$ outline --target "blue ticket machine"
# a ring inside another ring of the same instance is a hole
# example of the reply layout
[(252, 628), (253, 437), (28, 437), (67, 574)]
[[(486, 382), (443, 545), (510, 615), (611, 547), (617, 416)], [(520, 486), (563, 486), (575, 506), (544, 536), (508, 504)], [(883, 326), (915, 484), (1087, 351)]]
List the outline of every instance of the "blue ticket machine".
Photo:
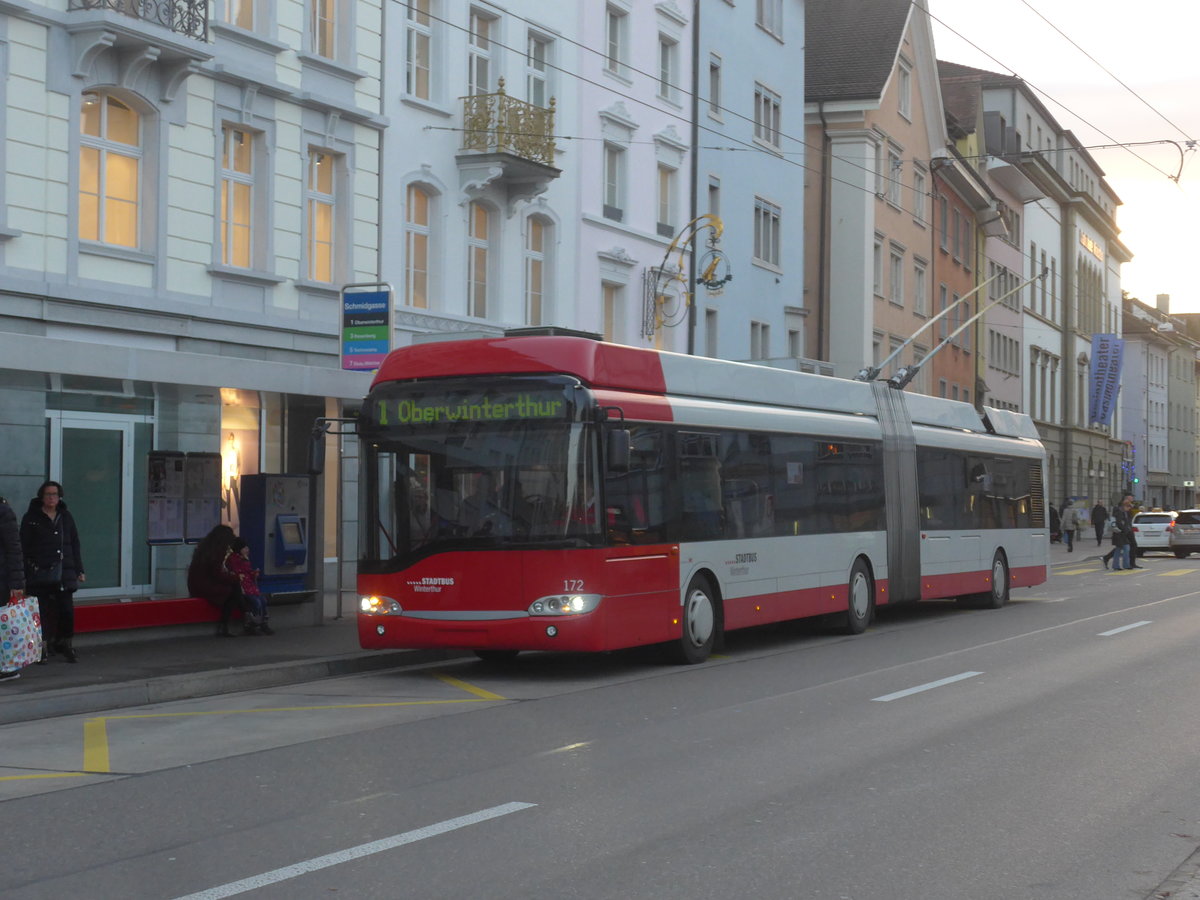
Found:
[(256, 474), (242, 476), (240, 480), (239, 522), (242, 536), (249, 546), (251, 565), (260, 570), (259, 583), (264, 595), (305, 591), (310, 568), (308, 545), (310, 516), (309, 507), (309, 475)]

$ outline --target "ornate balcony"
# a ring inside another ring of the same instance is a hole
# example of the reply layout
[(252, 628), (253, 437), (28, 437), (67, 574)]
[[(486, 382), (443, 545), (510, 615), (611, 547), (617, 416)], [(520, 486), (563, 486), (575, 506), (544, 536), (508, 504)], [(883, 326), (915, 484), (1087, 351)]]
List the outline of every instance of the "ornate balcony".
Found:
[(509, 206), (518, 199), (529, 199), (543, 192), (562, 172), (555, 167), (554, 116), (554, 98), (546, 109), (510, 96), (504, 90), (504, 80), (500, 79), (497, 92), (463, 97), (463, 147), (457, 158), (465, 191), (473, 197), (502, 188)]
[(68, 10), (100, 10), (116, 12), (129, 17), (160, 25), (175, 33), (200, 41), (208, 41), (209, 0), (68, 0)]

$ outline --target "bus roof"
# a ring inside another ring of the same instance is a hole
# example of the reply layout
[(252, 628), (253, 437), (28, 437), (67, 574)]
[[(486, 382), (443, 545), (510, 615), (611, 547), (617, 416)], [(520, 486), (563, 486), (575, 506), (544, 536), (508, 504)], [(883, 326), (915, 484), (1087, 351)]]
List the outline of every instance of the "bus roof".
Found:
[[(520, 374), (567, 374), (578, 378), (589, 387), (638, 394), (706, 398), (874, 417), (879, 415), (872, 387), (868, 383), (759, 365), (654, 350), (578, 337), (537, 335), (426, 342), (398, 349), (388, 355), (371, 385), (421, 379)], [(905, 394), (905, 402), (913, 423), (982, 433), (991, 432), (1013, 437), (1036, 437), (1036, 431), (1027, 416), (1015, 413), (994, 417), (987, 426), (971, 404), (917, 394)]]

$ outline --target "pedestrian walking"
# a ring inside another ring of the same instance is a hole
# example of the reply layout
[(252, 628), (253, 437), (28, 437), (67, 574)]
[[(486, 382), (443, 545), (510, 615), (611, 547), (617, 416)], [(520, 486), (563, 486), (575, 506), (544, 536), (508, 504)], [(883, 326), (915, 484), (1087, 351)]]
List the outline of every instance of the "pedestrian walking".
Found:
[(55, 481), (46, 481), (39, 488), (21, 522), (20, 538), (25, 560), (25, 577), (27, 590), (37, 597), (47, 655), (59, 652), (69, 664), (79, 660), (73, 646), (74, 628), (74, 594), (86, 579), (81, 554), (79, 532), (75, 521), (67, 506), (63, 486)]
[[(5, 604), (12, 604), (24, 599), (24, 560), (19, 539), (19, 530), (16, 515), (6, 501), (0, 497), (0, 600)], [(0, 667), (0, 681), (10, 681), (20, 677), (20, 668), (11, 668), (7, 669)]]
[(1059, 512), (1052, 503), (1049, 507), (1050, 529), (1050, 542), (1055, 543), (1061, 541), (1061, 521)]
[(1106, 509), (1098, 500), (1091, 512), (1091, 521), (1094, 528), (1097, 546), (1101, 546), (1105, 526), (1109, 517)]
[(1132, 495), (1126, 494), (1114, 510), (1113, 516), (1112, 541), (1113, 549), (1101, 558), (1106, 569), (1111, 559), (1113, 571), (1119, 571), (1124, 568), (1133, 568), (1130, 555), (1132, 533)]
[(1068, 552), (1073, 552), (1073, 545), (1078, 525), (1080, 512), (1068, 501), (1064, 505), (1060, 520), (1060, 526), (1063, 542), (1066, 546)]

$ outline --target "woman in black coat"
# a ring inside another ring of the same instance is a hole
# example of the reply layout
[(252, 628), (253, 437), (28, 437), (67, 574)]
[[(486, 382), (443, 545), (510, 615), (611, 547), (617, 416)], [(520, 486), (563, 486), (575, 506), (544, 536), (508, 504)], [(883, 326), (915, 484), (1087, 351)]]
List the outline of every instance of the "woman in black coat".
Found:
[[(40, 486), (21, 523), (20, 538), (25, 557), (27, 591), (37, 596), (47, 652), (59, 651), (69, 663), (77, 663), (77, 655), (73, 648), (74, 624), (73, 594), (85, 580), (77, 526), (63, 499), (63, 487), (55, 481), (46, 481)], [(61, 570), (55, 582), (38, 583), (33, 576), (37, 570), (49, 570), (61, 562)]]

